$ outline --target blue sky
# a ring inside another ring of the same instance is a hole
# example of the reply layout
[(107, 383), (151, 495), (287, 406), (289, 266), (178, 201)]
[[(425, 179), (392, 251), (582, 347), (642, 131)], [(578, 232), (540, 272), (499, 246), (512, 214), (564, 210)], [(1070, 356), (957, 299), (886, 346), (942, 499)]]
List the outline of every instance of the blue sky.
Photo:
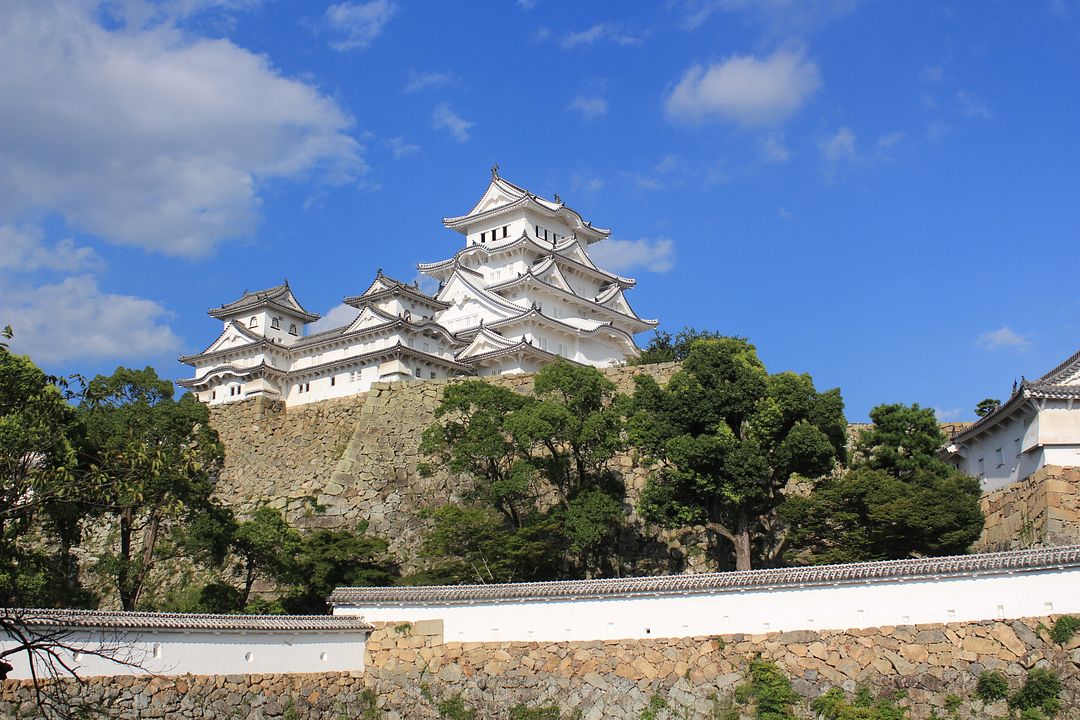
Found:
[(968, 419), (980, 398), (1007, 395), (1013, 378), (1041, 375), (1080, 347), (1080, 298), (1075, 277), (1080, 253), (1080, 2), (860, 2), (856, 0), (697, 0), (661, 3), (524, 1), (453, 3), (379, 0), (333, 3), (239, 0), (68, 2), (17, 0), (0, 5), (0, 321), (15, 325), (15, 347), (54, 372), (108, 373), (117, 365), (152, 365), (170, 379), (188, 374), (175, 356), (204, 348), (220, 329), (204, 312), (249, 290), (289, 280), (307, 309), (340, 317), (339, 300), (366, 287), (376, 270), (411, 281), (417, 262), (446, 258), (462, 244), (439, 220), (466, 211), (483, 190), (494, 162), (505, 177), (549, 198), (555, 193), (598, 225), (614, 228), (610, 247), (597, 251), (611, 268), (640, 279), (630, 298), (641, 316), (661, 318), (663, 330), (692, 326), (750, 337), (770, 369), (810, 372), (819, 387), (841, 386), (852, 421), (880, 402), (915, 402), (937, 408), (942, 419)]

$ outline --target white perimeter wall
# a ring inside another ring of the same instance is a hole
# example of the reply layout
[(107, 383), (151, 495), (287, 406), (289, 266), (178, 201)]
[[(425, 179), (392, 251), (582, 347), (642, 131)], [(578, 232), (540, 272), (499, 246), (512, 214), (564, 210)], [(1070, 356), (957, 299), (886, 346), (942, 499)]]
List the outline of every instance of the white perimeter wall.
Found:
[[(85, 654), (75, 659), (65, 652), (64, 658), (72, 660), (80, 676), (159, 674), (163, 675), (202, 674), (295, 673), (347, 671), (362, 671), (367, 632), (349, 631), (288, 633), (236, 632), (130, 630), (120, 631), (85, 631), (72, 632), (64, 644), (88, 648), (117, 648), (114, 657), (131, 661), (141, 666), (137, 668)], [(24, 652), (5, 658), (15, 666), (10, 678), (30, 678), (28, 657)], [(0, 644), (5, 650), (14, 644), (5, 637)]]
[(1052, 613), (1080, 613), (1080, 568), (1065, 570), (871, 584), (642, 597), (432, 606), (369, 607), (340, 605), (334, 608), (334, 615), (362, 616), (369, 622), (403, 622), (442, 618), (445, 641), (477, 642), (495, 640), (579, 641), (625, 638), (674, 637), (797, 630), (843, 629), (907, 624), (938, 623), (1036, 616)]

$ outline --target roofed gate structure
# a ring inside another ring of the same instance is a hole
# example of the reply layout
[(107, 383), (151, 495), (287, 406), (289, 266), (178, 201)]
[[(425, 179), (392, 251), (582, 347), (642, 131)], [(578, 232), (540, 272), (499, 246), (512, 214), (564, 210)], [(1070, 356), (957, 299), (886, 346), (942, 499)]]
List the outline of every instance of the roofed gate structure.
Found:
[(319, 317), (303, 308), (287, 283), (265, 290), (244, 293), (238, 300), (207, 311), (225, 325), (220, 336), (203, 351), (179, 359), (195, 367), (195, 377), (179, 383), (211, 405), (254, 397), (276, 398), (292, 405), (350, 395), (368, 390), (374, 382), (531, 372), (559, 357), (585, 365), (607, 367), (639, 355), (633, 335), (656, 326), (658, 321), (639, 318), (624, 295), (637, 281), (598, 268), (589, 256), (589, 246), (610, 236), (610, 230), (595, 227), (559, 199), (546, 200), (500, 177), (496, 165), (486, 192), (467, 214), (443, 219), (443, 225), (464, 235), (466, 245), (449, 259), (417, 265), (420, 272), (440, 282), (435, 294), (378, 273), (364, 292), (343, 299), (360, 313), (347, 325), (305, 336), (304, 328)]

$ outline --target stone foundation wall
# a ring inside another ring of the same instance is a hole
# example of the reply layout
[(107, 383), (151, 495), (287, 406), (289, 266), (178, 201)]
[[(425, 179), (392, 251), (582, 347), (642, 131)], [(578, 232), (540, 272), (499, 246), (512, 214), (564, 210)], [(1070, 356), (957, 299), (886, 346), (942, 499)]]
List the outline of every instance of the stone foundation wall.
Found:
[[(367, 520), (372, 532), (390, 541), (392, 554), (409, 564), (425, 527), (417, 515), (422, 508), (438, 506), (456, 498), (465, 485), (465, 478), (440, 472), (423, 479), (416, 468), (423, 460), (418, 449), (423, 431), (430, 426), (448, 380), (376, 384), (370, 391), (348, 398), (288, 408), (279, 403), (259, 399), (211, 407), (211, 421), (226, 447), (226, 460), (216, 494), (226, 503), (243, 510), (265, 503), (283, 510), (290, 521), (302, 527), (351, 527), (359, 520)], [(628, 548), (626, 555), (650, 558), (649, 571), (664, 572), (704, 566), (704, 548), (693, 534), (664, 536), (662, 540), (641, 535), (634, 508), (647, 473), (637, 467), (633, 454), (623, 454), (612, 463), (627, 485), (630, 529), (625, 542), (657, 547)], [(645, 372), (665, 384), (678, 367), (672, 362), (646, 366), (610, 368), (602, 372), (625, 394), (633, 391), (633, 376)], [(532, 374), (491, 377), (484, 380), (525, 393), (532, 392)]]
[[(437, 704), (458, 696), (479, 720), (508, 719), (513, 706), (558, 706), (563, 718), (640, 718), (655, 696), (668, 706), (654, 718), (713, 718), (714, 709), (730, 699), (750, 658), (757, 654), (776, 662), (792, 679), (794, 689), (808, 702), (836, 685), (852, 692), (858, 683), (868, 683), (876, 692), (903, 691), (911, 720), (924, 720), (936, 711), (942, 718), (949, 693), (963, 698), (959, 717), (997, 718), (1009, 716), (1004, 701), (986, 706), (970, 697), (982, 670), (1000, 670), (1015, 691), (1031, 667), (1050, 667), (1058, 673), (1064, 684), (1061, 719), (1080, 718), (1080, 636), (1063, 647), (1052, 642), (1045, 631), (1055, 618), (1047, 617), (1020, 620), (890, 627), (842, 631), (812, 631), (689, 638), (558, 643), (443, 643), (441, 621), (380, 626), (368, 639), (364, 674), (186, 676), (166, 678), (95, 678), (70, 689), (85, 704), (100, 706), (106, 718), (211, 718), (340, 720), (346, 718), (398, 720), (441, 717)], [(0, 691), (0, 718), (36, 717), (28, 681), (6, 681)], [(799, 717), (811, 718), (805, 702), (797, 711)]]
[(1065, 468), (1057, 466), (1045, 466), (1026, 479), (984, 495), (980, 503), (987, 520), (983, 533), (973, 550), (979, 552), (1080, 543), (1080, 468)]

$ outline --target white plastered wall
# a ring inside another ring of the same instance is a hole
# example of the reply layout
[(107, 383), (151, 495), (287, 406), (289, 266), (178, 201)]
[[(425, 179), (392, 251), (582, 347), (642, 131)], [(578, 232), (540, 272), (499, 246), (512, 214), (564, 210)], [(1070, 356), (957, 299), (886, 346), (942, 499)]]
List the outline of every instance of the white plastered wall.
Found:
[[(107, 659), (85, 654), (75, 657), (65, 652), (65, 659), (73, 662), (80, 677), (155, 674), (165, 675), (198, 674), (290, 673), (362, 671), (367, 632), (363, 631), (293, 632), (240, 632), (137, 630), (79, 630), (64, 639), (65, 644), (77, 647), (120, 649), (112, 656), (135, 663), (139, 667), (132, 667)], [(8, 657), (15, 669), (9, 677), (22, 679), (31, 677), (26, 653), (19, 653)], [(10, 639), (1, 639), (0, 646), (6, 649), (14, 644)]]
[(956, 622), (1080, 612), (1080, 568), (1062, 570), (868, 584), (719, 592), (614, 598), (447, 605), (362, 606), (341, 604), (334, 608), (334, 615), (361, 616), (368, 622), (398, 622), (443, 619), (445, 641), (583, 641), (621, 638), (674, 637), (798, 630), (842, 629), (910, 624)]

